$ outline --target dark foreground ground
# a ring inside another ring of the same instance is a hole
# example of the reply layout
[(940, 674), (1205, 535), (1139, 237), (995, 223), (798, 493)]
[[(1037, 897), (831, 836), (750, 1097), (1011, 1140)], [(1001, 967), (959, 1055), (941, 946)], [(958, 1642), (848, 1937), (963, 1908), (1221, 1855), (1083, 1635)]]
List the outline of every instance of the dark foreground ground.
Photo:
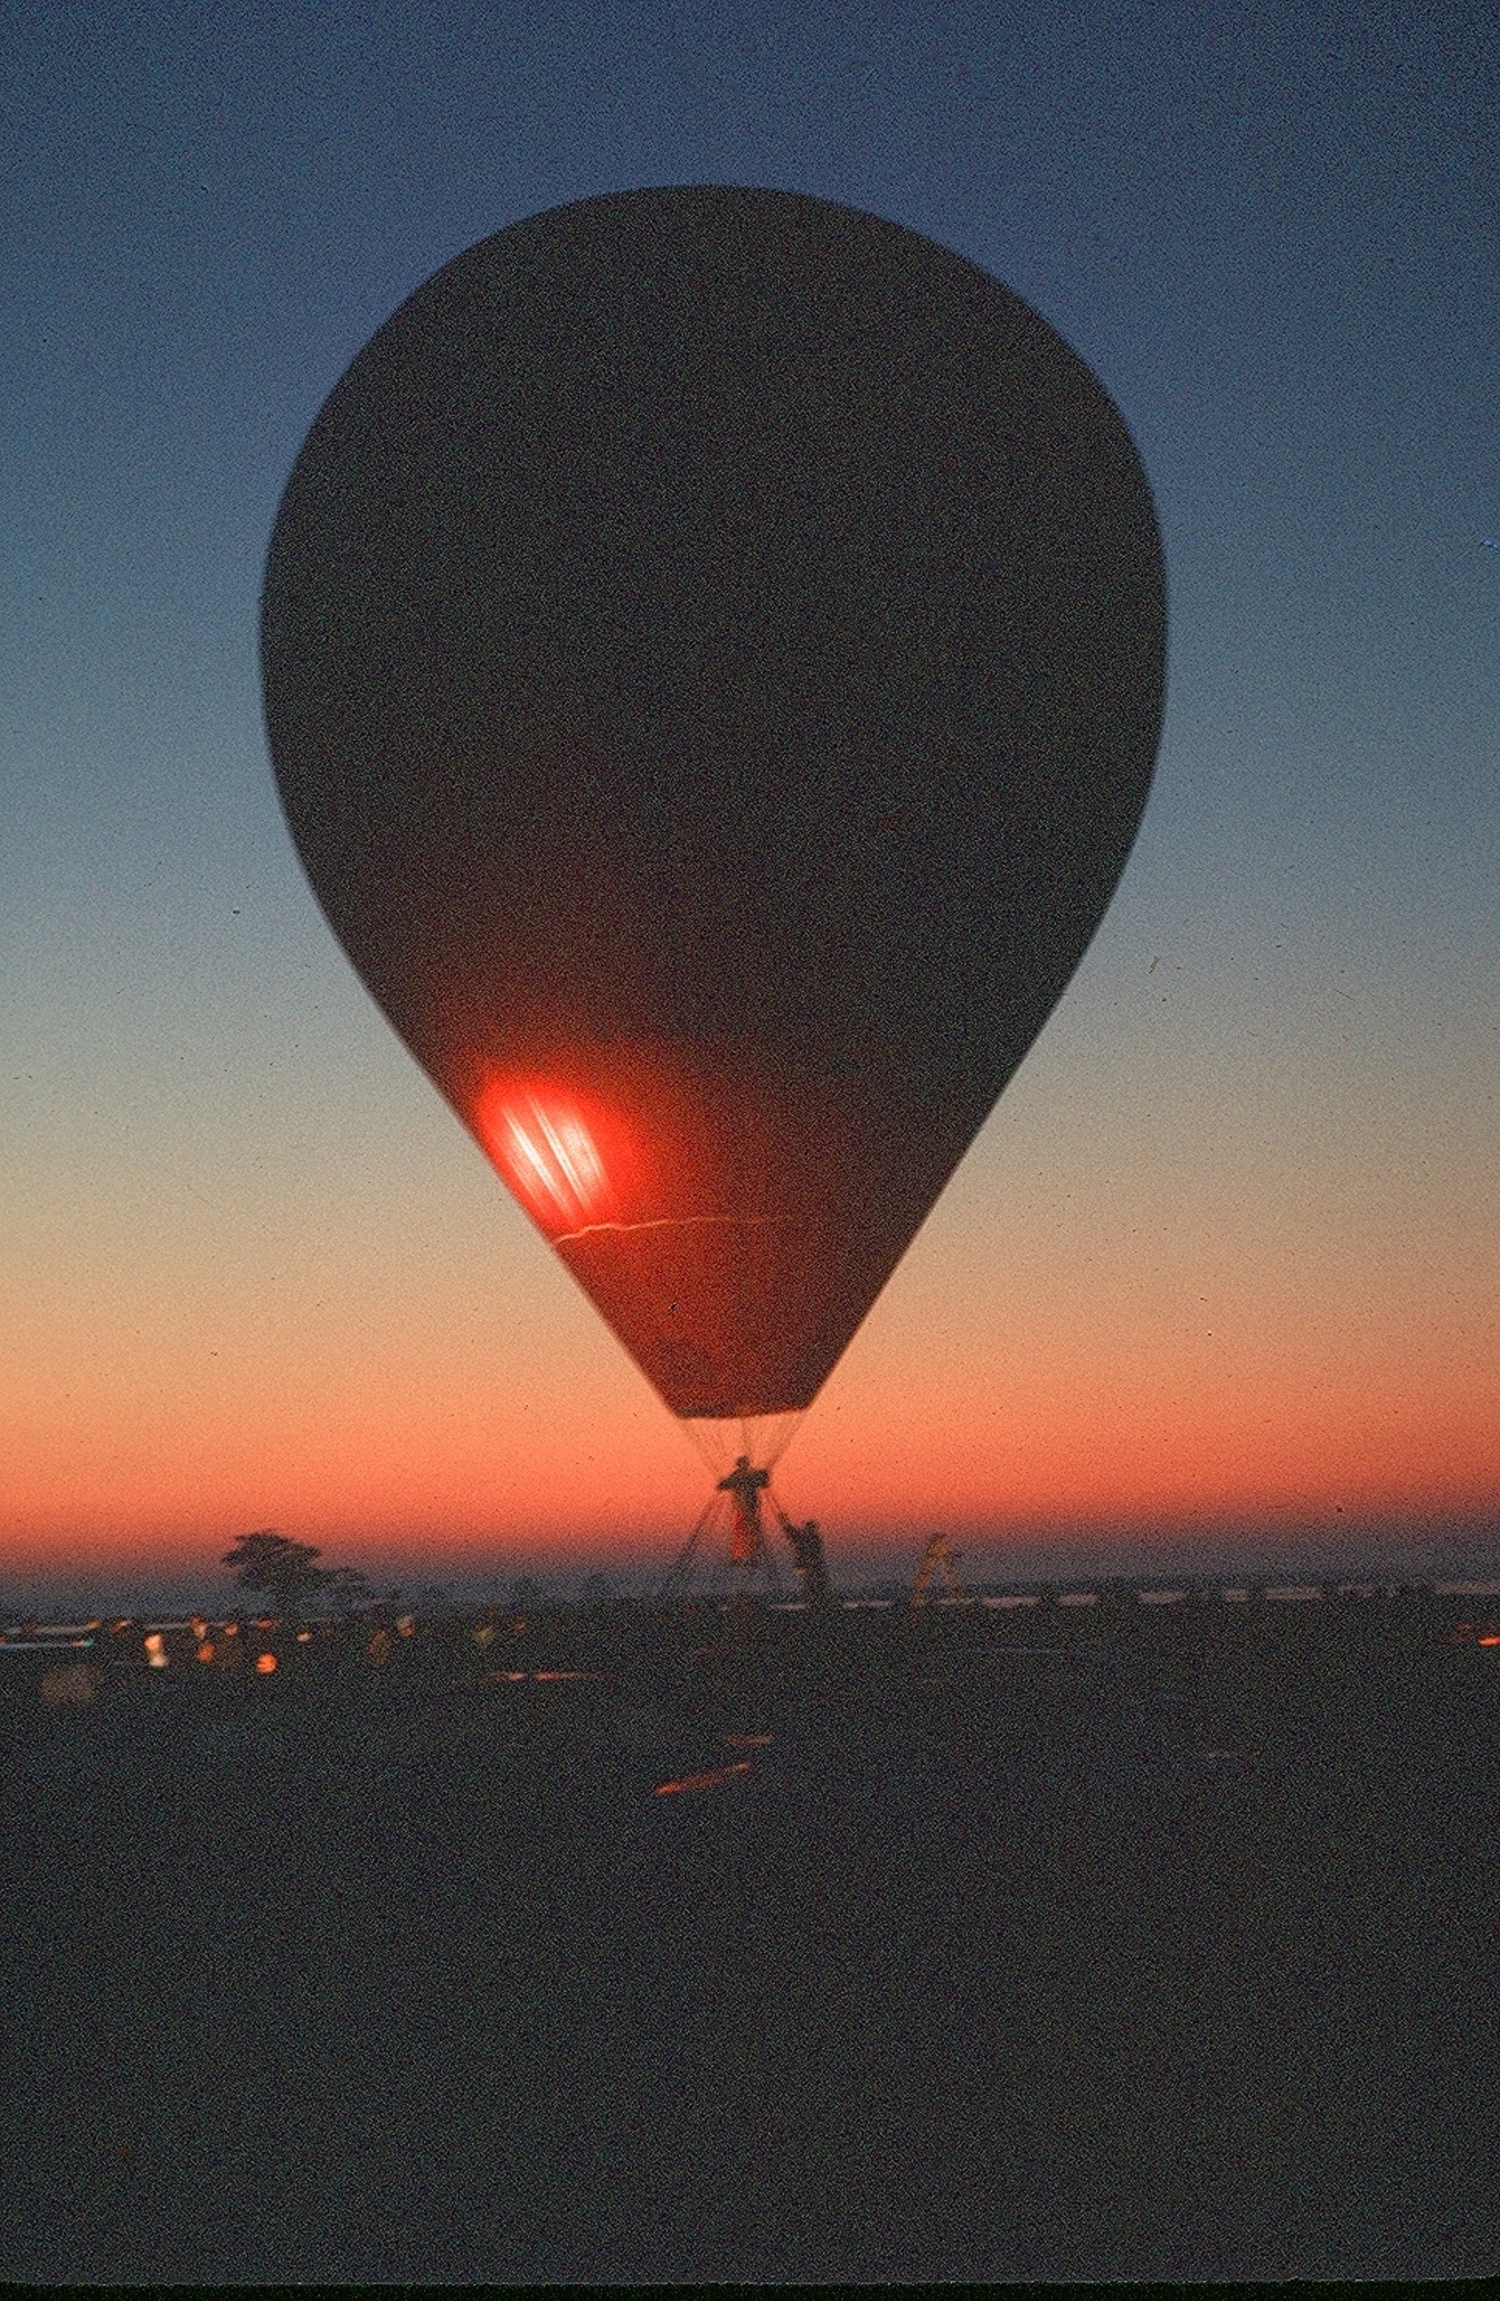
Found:
[[(558, 1618), (480, 1649), (397, 1641), (389, 1660), (247, 1673), (115, 1670), (91, 1707), (45, 1709), (12, 1661), (3, 1701), (5, 1882), (0, 1939), (9, 2076), (1, 2117), (0, 2276), (32, 2282), (602, 2282), (1452, 2276), (1492, 2271), (1500, 2254), (1498, 1650), (1458, 1642), (1432, 1612), (1369, 1600), (1335, 1611), (1193, 1606), (1157, 1622), (893, 1614), (688, 1625)], [(718, 1786), (655, 1796), (663, 1781), (749, 1761)], [(486, 1677), (520, 1667), (600, 1669), (587, 1680)]]

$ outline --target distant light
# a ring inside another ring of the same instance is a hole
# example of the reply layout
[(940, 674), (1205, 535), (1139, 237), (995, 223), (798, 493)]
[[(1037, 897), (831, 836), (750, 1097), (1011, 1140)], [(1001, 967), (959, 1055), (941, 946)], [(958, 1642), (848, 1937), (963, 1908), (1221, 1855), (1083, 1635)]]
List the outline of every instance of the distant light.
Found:
[(397, 1618), (396, 1627), (401, 1636), (410, 1636), (414, 1633), (415, 1625), (415, 1617), (409, 1614)]
[(1490, 1634), (1480, 1637), (1477, 1642), (1481, 1647), (1491, 1647), (1500, 1646), (1500, 1635)]
[(149, 1666), (156, 1669), (166, 1668), (168, 1662), (164, 1638), (160, 1632), (147, 1633), (144, 1640)]
[(751, 1760), (742, 1760), (719, 1768), (709, 1770), (657, 1786), (653, 1795), (661, 1796), (718, 1787), (735, 1777), (751, 1771)]
[(297, 1642), (310, 1642), (313, 1635), (312, 1630), (304, 1629), (297, 1632)]
[(201, 1640), (197, 1647), (196, 1659), (201, 1663), (211, 1663), (215, 1657), (215, 1646), (211, 1641)]
[(257, 1656), (255, 1666), (258, 1673), (267, 1674), (274, 1672), (277, 1667), (277, 1658), (274, 1653), (264, 1652)]

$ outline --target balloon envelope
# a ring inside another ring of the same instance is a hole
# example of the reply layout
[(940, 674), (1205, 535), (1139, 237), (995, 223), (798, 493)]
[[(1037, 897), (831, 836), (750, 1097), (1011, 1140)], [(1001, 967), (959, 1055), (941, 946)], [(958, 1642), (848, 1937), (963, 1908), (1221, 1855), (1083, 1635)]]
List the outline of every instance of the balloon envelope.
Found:
[(289, 827), (326, 915), (373, 996), (672, 1410), (687, 1417), (783, 1413), (811, 1402), (1064, 989), (1114, 892), (1146, 800), (1161, 723), (1165, 636), (1164, 567), (1148, 486), (1122, 420), (1091, 372), (1031, 308), (968, 261), (885, 220), (791, 193), (706, 187), (612, 194), (541, 214), (481, 242), (436, 273), (378, 331), (328, 397), (295, 464), (275, 525), (264, 588), (261, 649), (269, 743)]

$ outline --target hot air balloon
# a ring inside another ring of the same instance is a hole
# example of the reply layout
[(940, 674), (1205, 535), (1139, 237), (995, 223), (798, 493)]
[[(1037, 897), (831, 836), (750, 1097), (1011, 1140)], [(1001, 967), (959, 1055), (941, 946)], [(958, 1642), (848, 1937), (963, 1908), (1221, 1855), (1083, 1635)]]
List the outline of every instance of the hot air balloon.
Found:
[[(1109, 904), (1143, 813), (1161, 726), (1165, 643), (1164, 566), (1148, 485), (1122, 418), (1087, 367), (1032, 308), (970, 261), (885, 219), (784, 191), (704, 186), (612, 193), (541, 213), (483, 240), (436, 272), (381, 326), (328, 396), (293, 467), (270, 541), (260, 628), (268, 742), (290, 833), (332, 928), (382, 1010), (670, 1409), (694, 1431), (797, 1416), (810, 1405), (1059, 998)], [(771, 1459), (763, 1432), (724, 1450)]]

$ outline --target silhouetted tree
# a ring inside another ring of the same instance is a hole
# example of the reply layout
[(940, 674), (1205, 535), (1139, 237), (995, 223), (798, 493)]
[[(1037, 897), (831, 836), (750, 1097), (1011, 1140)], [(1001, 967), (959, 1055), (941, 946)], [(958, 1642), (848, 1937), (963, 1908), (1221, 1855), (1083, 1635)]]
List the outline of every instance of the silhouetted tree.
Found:
[(236, 1584), (247, 1591), (270, 1594), (278, 1614), (292, 1614), (329, 1580), (328, 1572), (313, 1564), (320, 1554), (317, 1547), (294, 1541), (271, 1530), (261, 1530), (241, 1536), (222, 1562), (237, 1569)]

